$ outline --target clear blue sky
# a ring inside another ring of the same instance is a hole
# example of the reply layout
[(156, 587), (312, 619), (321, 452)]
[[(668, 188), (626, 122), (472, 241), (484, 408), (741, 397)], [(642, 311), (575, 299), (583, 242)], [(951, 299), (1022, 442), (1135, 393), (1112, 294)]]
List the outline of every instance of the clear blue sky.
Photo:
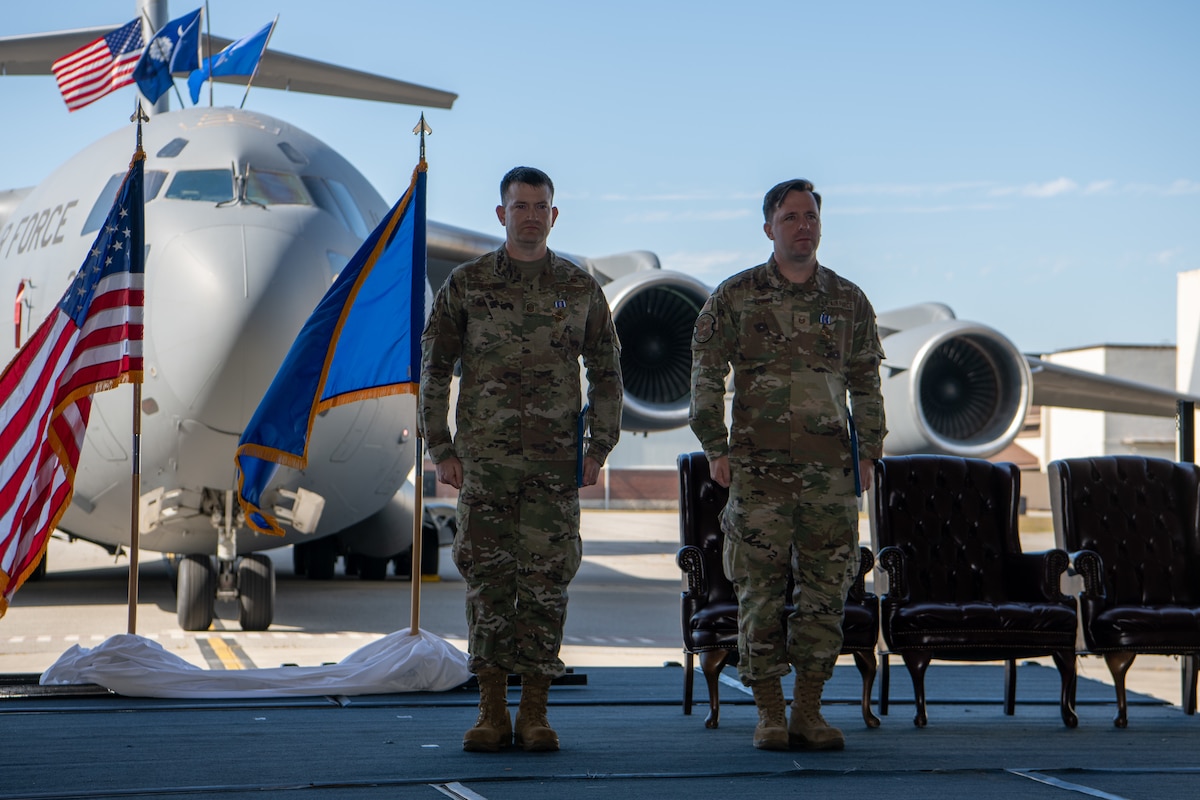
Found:
[[(761, 230), (761, 197), (773, 182), (803, 175), (825, 195), (822, 262), (862, 285), (879, 311), (928, 300), (946, 302), (959, 316), (999, 328), (1028, 353), (1109, 343), (1174, 343), (1176, 274), (1200, 265), (1200, 3), (1016, 0), (1005, 2), (694, 2), (609, 0), (605, 3), (211, 0), (212, 31), (236, 39), (281, 14), (270, 47), (459, 93), (453, 110), (429, 110), (430, 218), (500, 235), (493, 211), (500, 175), (516, 163), (540, 166), (554, 177), (560, 216), (550, 246), (590, 256), (644, 248), (658, 253), (665, 267), (688, 271), (711, 283), (767, 258), (769, 245)], [(129, 119), (133, 88), (68, 114), (51, 77), (0, 79), (0, 189), (36, 184), (72, 152)], [(255, 89), (246, 106), (288, 120), (341, 150), (391, 202), (406, 185), (417, 155), (412, 129), (421, 109)], [(5, 2), (0, 36), (127, 21), (134, 16), (134, 0)], [(237, 105), (243, 90), (217, 85), (216, 104)], [(175, 0), (169, 10), (177, 17), (197, 4)]]

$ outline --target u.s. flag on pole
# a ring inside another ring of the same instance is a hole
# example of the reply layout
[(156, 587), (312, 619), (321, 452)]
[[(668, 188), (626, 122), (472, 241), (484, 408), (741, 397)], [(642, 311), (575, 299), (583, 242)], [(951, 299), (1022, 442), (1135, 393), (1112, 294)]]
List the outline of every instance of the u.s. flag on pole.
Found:
[(128, 382), (142, 382), (144, 251), (143, 210), (143, 156), (139, 153), (131, 166), (106, 221), (70, 287), (48, 317), (0, 375), (0, 577), (0, 617), (6, 612), (11, 597), (37, 566), (45, 552), (47, 541), (71, 501), (73, 484), (90, 412), (92, 394)]
[(126, 25), (53, 62), (52, 69), (68, 109), (74, 111), (93, 102), (116, 89), (134, 83), (133, 72), (145, 47), (140, 19), (135, 19)]

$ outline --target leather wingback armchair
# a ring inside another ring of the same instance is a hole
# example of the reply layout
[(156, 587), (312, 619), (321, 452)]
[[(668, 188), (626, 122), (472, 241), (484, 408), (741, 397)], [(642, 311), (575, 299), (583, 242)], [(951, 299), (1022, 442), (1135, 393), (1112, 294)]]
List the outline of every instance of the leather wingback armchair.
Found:
[(1022, 553), (1018, 532), (1019, 471), (1015, 465), (946, 456), (920, 455), (877, 459), (872, 512), (879, 564), (887, 573), (887, 591), (881, 598), (881, 626), (887, 649), (902, 656), (912, 680), (916, 705), (915, 725), (923, 728), (927, 722), (924, 679), (930, 660), (981, 661), (1003, 660), (1006, 666), (1005, 714), (1015, 712), (1016, 659), (1052, 655), (1061, 680), (1060, 711), (1067, 727), (1078, 725), (1074, 707), (1076, 672), (1075, 649), (1077, 619), (1074, 600), (1060, 592), (1059, 582), (1068, 565), (1067, 553), (1056, 549), (1041, 553)]
[(1086, 651), (1104, 656), (1114, 681), (1118, 708), (1113, 724), (1122, 728), (1127, 726), (1125, 677), (1137, 654), (1175, 654), (1183, 656), (1183, 709), (1191, 715), (1196, 707), (1196, 663), (1200, 648), (1200, 466), (1135, 455), (1054, 460), (1048, 467), (1057, 542), (1070, 553), (1075, 569), (1084, 579), (1079, 605)]
[[(709, 713), (705, 721), (706, 728), (717, 728), (719, 723), (719, 677), (723, 666), (737, 662), (738, 604), (732, 585), (724, 573), (722, 559), (724, 536), (720, 523), (720, 514), (728, 499), (728, 490), (711, 480), (708, 461), (702, 452), (679, 455), (681, 548), (677, 555), (677, 563), (686, 575), (687, 587), (681, 598), (683, 644), (686, 657), (683, 708), (685, 715), (692, 712), (694, 677), (694, 659), (698, 655), (709, 693)], [(865, 576), (875, 562), (870, 549), (860, 547), (860, 567), (855, 581), (848, 594), (843, 625), (844, 640), (842, 653), (852, 655), (862, 678), (863, 687), (861, 703), (864, 722), (869, 727), (878, 727), (880, 723), (872, 711), (870, 697), (877, 667), (875, 652), (879, 627), (879, 604), (877, 596), (865, 590)], [(790, 582), (786, 592), (790, 599), (793, 587)]]

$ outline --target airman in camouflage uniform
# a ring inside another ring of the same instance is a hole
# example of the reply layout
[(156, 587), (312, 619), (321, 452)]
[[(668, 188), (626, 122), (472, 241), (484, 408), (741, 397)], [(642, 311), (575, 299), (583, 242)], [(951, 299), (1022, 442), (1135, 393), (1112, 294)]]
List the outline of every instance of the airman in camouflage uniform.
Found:
[[(842, 748), (845, 739), (820, 716), (820, 694), (841, 649), (844, 602), (858, 566), (857, 512), (849, 408), (857, 431), (862, 482), (869, 489), (871, 460), (881, 455), (885, 426), (878, 368), (883, 356), (872, 306), (859, 288), (816, 261), (820, 236), (820, 198), (810, 182), (797, 179), (774, 186), (764, 200), (765, 233), (774, 243), (770, 260), (725, 280), (712, 294), (698, 318), (694, 333), (690, 425), (701, 443), (715, 481), (731, 489), (721, 522), (725, 534), (724, 565), (739, 600), (739, 676), (753, 688), (760, 718), (754, 746), (785, 750), (791, 745), (817, 749)], [(791, 723), (785, 723), (781, 680), (791, 665), (797, 670)], [(726, 379), (731, 366), (734, 374), (731, 429), (726, 427)], [(794, 611), (782, 626), (789, 574), (795, 580)]]
[[(421, 341), (423, 354), (419, 422), (440, 481), (459, 489), (458, 528), (452, 551), (455, 562), (466, 581), (470, 665), (481, 689), (480, 718), (464, 738), (464, 750), (495, 752), (514, 738), (506, 704), (507, 676), (512, 671), (522, 676), (522, 693), (514, 737), (526, 750), (558, 750), (558, 737), (546, 722), (546, 699), (551, 679), (565, 672), (559, 656), (567, 603), (567, 586), (581, 564), (578, 485), (592, 485), (619, 435), (622, 400), (619, 345), (608, 304), (595, 278), (546, 248), (546, 239), (557, 215), (551, 181), (542, 171), (520, 166), (504, 176), (497, 216), (506, 229), (506, 245), (454, 270), (438, 293)], [(450, 382), (456, 363), (462, 366), (453, 439), (447, 422)], [(588, 382), (586, 436), (579, 441), (579, 416), (583, 405), (579, 361), (582, 356)]]

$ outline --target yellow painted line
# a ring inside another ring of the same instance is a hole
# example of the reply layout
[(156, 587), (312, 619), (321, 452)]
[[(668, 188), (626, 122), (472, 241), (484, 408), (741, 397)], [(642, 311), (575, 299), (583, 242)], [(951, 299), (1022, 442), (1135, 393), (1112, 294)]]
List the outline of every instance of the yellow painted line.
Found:
[(206, 641), (225, 669), (232, 670), (240, 670), (245, 668), (245, 666), (227, 642), (226, 640), (216, 637), (207, 637)]

